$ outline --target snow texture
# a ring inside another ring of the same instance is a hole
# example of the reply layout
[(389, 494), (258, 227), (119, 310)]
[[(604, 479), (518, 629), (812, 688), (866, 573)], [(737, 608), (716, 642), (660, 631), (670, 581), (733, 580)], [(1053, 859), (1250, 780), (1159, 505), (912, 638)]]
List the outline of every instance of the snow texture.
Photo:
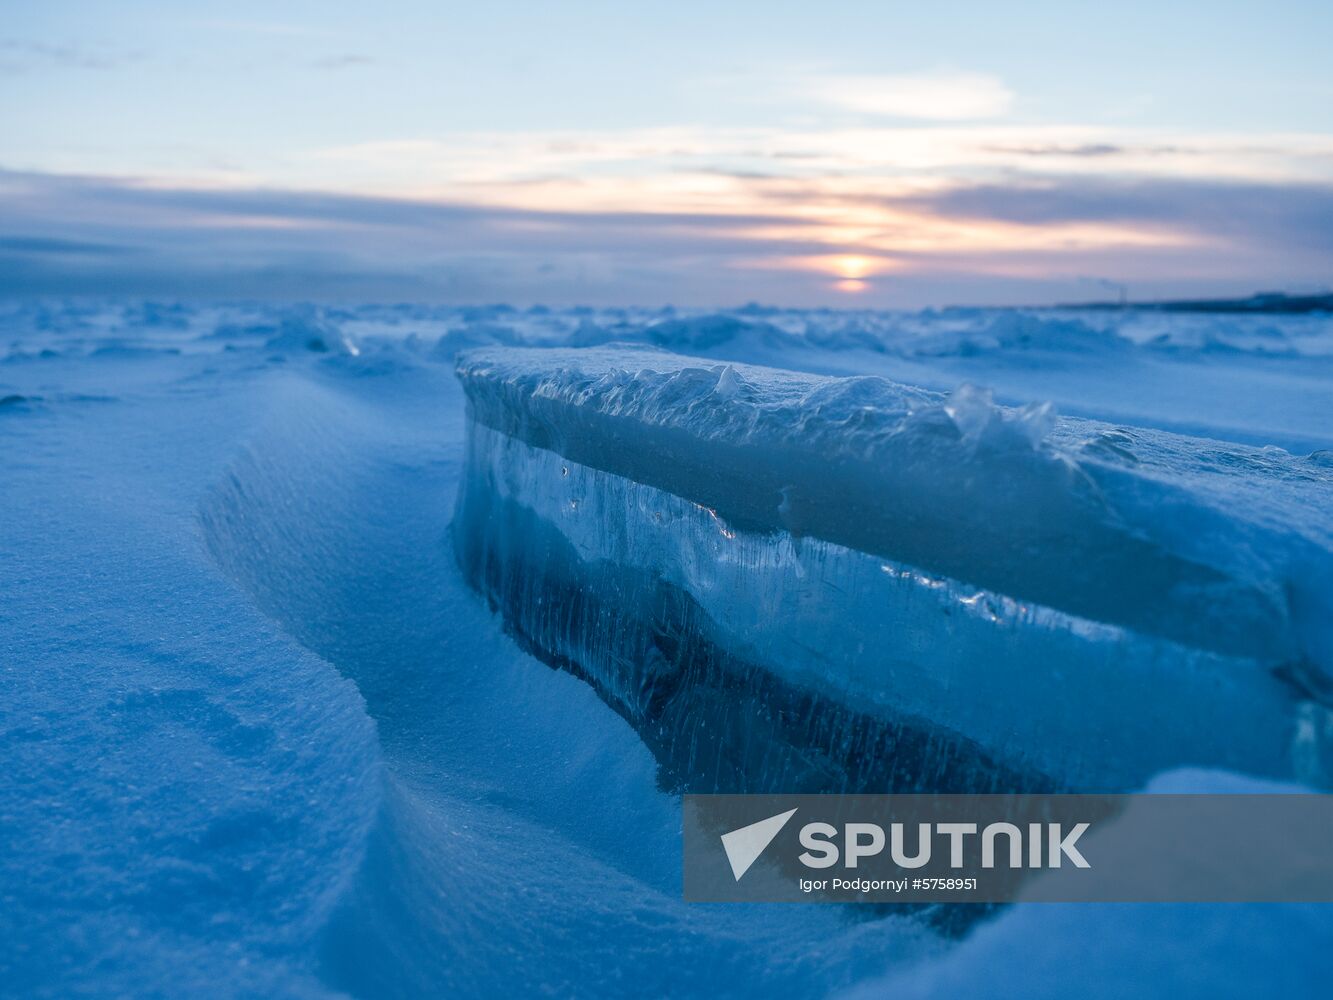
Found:
[[(0, 990), (13, 995), (812, 995), (857, 990), (919, 996), (1015, 991), (1188, 996), (1324, 993), (1330, 916), (1306, 907), (1015, 907), (964, 933), (930, 916), (826, 907), (688, 907), (679, 899), (679, 788), (696, 782), (897, 783), (1141, 785), (1158, 770), (1199, 764), (1322, 786), (1328, 738), (1333, 328), (1328, 319), (963, 311), (893, 314), (744, 310), (712, 316), (671, 311), (19, 301), (0, 305), (0, 730)], [(560, 551), (550, 569), (576, 574), (597, 553), (591, 600), (555, 631), (541, 601), (569, 597), (570, 578), (469, 574), (505, 614), (493, 615), (457, 568), (476, 545), (500, 568)], [(1006, 716), (992, 704), (1016, 682), (1046, 691), (1040, 714)], [(523, 530), (505, 540), (450, 512), (482, 502)], [(655, 636), (654, 653), (617, 674), (602, 653), (629, 653)], [(698, 687), (661, 677), (690, 648)], [(835, 482), (860, 498), (840, 511), (818, 491)], [(551, 671), (549, 647), (553, 635), (577, 654)], [(474, 420), (453, 369), (463, 351)], [(598, 647), (583, 614), (606, 614)]]

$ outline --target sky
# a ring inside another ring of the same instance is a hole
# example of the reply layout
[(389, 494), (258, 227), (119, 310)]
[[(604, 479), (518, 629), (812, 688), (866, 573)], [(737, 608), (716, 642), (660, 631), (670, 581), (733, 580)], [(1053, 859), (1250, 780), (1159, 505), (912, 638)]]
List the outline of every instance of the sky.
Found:
[(0, 294), (29, 294), (682, 306), (773, 305), (902, 308), (958, 304), (1018, 304), (1326, 290), (1333, 278), (1333, 3), (1100, 3), (763, 3), (277, 2), (12, 2), (0, 21)]

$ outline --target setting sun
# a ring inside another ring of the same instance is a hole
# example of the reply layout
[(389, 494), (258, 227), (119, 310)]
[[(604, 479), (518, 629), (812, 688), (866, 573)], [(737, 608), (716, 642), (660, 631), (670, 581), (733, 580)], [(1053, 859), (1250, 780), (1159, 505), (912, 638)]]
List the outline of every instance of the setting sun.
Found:
[(862, 256), (848, 255), (835, 258), (833, 262), (836, 271), (844, 281), (858, 282), (873, 272), (874, 262), (870, 259)]

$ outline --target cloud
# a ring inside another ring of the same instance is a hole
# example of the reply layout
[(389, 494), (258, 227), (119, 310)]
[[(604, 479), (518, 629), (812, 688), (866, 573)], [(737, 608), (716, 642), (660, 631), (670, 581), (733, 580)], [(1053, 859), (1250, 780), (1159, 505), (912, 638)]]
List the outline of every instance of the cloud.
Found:
[(865, 264), (857, 304), (908, 306), (984, 301), (1034, 302), (1086, 297), (1086, 274), (1132, 283), (1136, 295), (1242, 294), (1258, 288), (1325, 281), (1333, 266), (1333, 186), (1147, 178), (1023, 177), (884, 195), (875, 177), (845, 180), (732, 177), (731, 210), (550, 209), (427, 198), (397, 198), (258, 188), (211, 189), (111, 179), (0, 171), (0, 233), (17, 234), (0, 238), (0, 292), (37, 294), (112, 293), (218, 297), (357, 298), (572, 303), (722, 305), (755, 299), (800, 306), (845, 301), (836, 283), (852, 260)]
[(116, 69), (143, 58), (143, 54), (138, 52), (114, 51), (89, 49), (76, 46), (8, 38), (0, 40), (0, 71), (13, 73), (22, 72), (43, 66), (103, 71)]
[(1099, 157), (1120, 155), (1126, 152), (1126, 147), (1111, 143), (1087, 143), (1078, 145), (1032, 145), (1028, 146), (1016, 145), (1010, 146), (998, 145), (985, 148), (987, 152), (1037, 157)]
[(71, 255), (95, 255), (116, 254), (129, 252), (132, 248), (121, 245), (37, 236), (9, 236), (0, 238), (0, 255), (8, 254), (21, 255), (44, 254)]
[(371, 57), (365, 55), (353, 53), (345, 53), (321, 57), (314, 60), (311, 64), (315, 69), (330, 70), (338, 70), (365, 66), (373, 64), (375, 60)]
[(803, 88), (805, 95), (837, 108), (872, 116), (947, 121), (989, 119), (1004, 116), (1013, 105), (1014, 95), (997, 77), (969, 73), (963, 74), (831, 76), (812, 79)]
[(1168, 227), (1197, 235), (1202, 240), (1222, 240), (1247, 246), (1313, 250), (1333, 257), (1333, 184), (1282, 184), (1158, 178), (1123, 179), (1064, 177), (990, 184), (963, 185), (892, 201), (948, 217), (1005, 222), (1037, 227), (1058, 224), (1116, 222)]
[[(24, 232), (1, 247), (0, 292), (11, 294), (164, 294), (181, 296), (420, 299), (471, 302), (486, 299), (563, 302), (732, 301), (745, 278), (729, 269), (729, 261), (757, 251), (749, 230), (787, 221), (783, 215), (625, 212), (554, 212), (436, 201), (253, 189), (222, 190), (153, 186), (111, 179), (0, 171), (0, 232)], [(771, 241), (760, 253), (811, 254), (823, 244), (797, 236)], [(137, 253), (98, 257), (75, 250), (114, 243)], [(817, 295), (818, 277), (809, 278)]]

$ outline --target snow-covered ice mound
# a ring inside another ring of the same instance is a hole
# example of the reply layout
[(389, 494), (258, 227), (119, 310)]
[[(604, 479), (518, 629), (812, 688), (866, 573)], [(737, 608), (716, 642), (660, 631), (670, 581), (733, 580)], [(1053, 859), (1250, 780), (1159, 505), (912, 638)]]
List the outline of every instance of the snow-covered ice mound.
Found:
[[(1333, 975), (1333, 953), (1326, 947), (1330, 923), (1327, 904), (1270, 905), (1018, 903), (944, 956), (901, 970), (844, 994), (844, 1000), (890, 997), (903, 1000), (951, 997), (1003, 1000), (1017, 996), (1037, 1000), (1075, 997), (1092, 1000), (1153, 996), (1215, 1000), (1251, 1000), (1256, 997), (1302, 997), (1323, 995)], [(1143, 790), (1154, 793), (1278, 794), (1299, 789), (1217, 772), (1182, 770), (1162, 775)], [(1164, 845), (1164, 861), (1183, 866), (1210, 865), (1187, 841)], [(1121, 818), (1098, 835), (1112, 842), (1121, 835)], [(1208, 867), (1210, 876), (1225, 880), (1229, 872)]]

